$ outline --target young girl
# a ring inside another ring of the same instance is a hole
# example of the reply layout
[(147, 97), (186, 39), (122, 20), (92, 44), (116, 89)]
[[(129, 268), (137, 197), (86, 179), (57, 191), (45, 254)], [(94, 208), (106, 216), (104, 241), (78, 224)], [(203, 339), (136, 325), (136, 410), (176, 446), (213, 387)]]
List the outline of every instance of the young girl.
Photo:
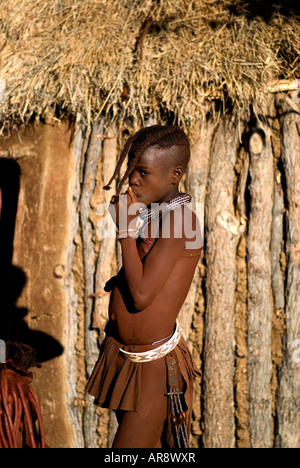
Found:
[[(108, 282), (106, 288), (111, 291), (108, 322), (106, 328), (106, 336), (101, 346), (100, 355), (87, 385), (87, 391), (94, 397), (97, 405), (115, 410), (119, 425), (112, 448), (133, 448), (188, 447), (192, 406), (193, 380), (199, 373), (193, 363), (191, 355), (181, 334), (177, 317), (189, 290), (203, 244), (199, 219), (186, 205), (191, 199), (190, 195), (180, 193), (178, 187), (189, 161), (190, 149), (188, 138), (182, 130), (175, 126), (161, 126), (157, 125), (142, 129), (127, 141), (110, 183), (114, 180), (126, 156), (128, 155), (128, 168), (111, 202), (122, 252), (123, 265), (117, 276)], [(129, 188), (125, 194), (120, 194), (121, 188), (128, 178)], [(139, 227), (134, 227), (139, 213)]]

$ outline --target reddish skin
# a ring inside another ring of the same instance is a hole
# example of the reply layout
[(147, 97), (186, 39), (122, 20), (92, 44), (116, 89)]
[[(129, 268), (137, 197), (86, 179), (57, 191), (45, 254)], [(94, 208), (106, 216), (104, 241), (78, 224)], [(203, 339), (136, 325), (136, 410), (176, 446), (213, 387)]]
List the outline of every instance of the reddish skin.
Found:
[[(177, 316), (189, 290), (202, 249), (185, 250), (185, 242), (193, 240), (183, 237), (178, 238), (174, 237), (174, 211), (168, 214), (171, 226), (171, 238), (158, 237), (151, 248), (139, 239), (127, 238), (121, 240), (123, 266), (118, 275), (106, 287), (112, 290), (109, 309), (110, 321), (113, 325), (120, 341), (125, 344), (150, 344), (172, 334)], [(160, 447), (160, 437), (167, 412), (165, 359), (160, 359), (142, 365), (142, 404), (143, 410), (135, 413), (118, 413), (119, 426), (113, 447)], [(178, 185), (184, 173), (183, 165), (172, 166), (165, 163), (179, 148), (158, 149), (152, 146), (144, 152), (129, 179), (129, 188), (127, 194), (127, 203), (128, 207), (133, 203), (142, 203), (148, 206), (152, 203), (168, 202), (179, 194)], [(193, 213), (193, 230), (200, 229), (196, 215)], [(152, 222), (153, 233), (159, 229), (159, 219)], [(116, 205), (116, 225), (119, 226), (119, 201)], [(128, 216), (128, 226), (135, 216)], [(188, 256), (193, 252), (193, 257)]]

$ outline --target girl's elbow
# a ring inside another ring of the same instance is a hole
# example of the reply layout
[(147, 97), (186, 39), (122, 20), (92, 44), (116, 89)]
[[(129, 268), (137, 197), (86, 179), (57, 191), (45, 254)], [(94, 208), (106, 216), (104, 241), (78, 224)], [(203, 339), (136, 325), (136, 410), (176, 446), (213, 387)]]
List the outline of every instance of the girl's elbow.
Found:
[(147, 308), (152, 304), (153, 300), (154, 299), (146, 295), (136, 295), (133, 300), (133, 303), (134, 307), (137, 311), (141, 311), (146, 309)]

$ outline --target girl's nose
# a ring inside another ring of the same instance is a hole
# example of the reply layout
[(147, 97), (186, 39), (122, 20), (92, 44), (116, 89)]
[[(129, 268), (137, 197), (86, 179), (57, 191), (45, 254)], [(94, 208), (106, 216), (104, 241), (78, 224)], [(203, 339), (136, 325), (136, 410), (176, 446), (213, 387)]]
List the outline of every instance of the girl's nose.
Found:
[(138, 172), (134, 170), (133, 171), (129, 177), (129, 185), (138, 185), (139, 183), (139, 179)]

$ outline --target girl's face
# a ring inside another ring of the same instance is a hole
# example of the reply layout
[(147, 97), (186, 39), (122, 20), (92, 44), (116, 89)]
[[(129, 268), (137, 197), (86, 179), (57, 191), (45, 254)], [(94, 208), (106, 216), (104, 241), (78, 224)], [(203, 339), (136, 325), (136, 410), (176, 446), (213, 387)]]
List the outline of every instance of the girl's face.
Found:
[(179, 165), (176, 167), (172, 165), (172, 148), (162, 149), (154, 147), (150, 147), (142, 154), (129, 178), (129, 184), (139, 201), (147, 206), (148, 206), (152, 203), (160, 203), (167, 202), (178, 194), (178, 185), (183, 173), (183, 168)]

